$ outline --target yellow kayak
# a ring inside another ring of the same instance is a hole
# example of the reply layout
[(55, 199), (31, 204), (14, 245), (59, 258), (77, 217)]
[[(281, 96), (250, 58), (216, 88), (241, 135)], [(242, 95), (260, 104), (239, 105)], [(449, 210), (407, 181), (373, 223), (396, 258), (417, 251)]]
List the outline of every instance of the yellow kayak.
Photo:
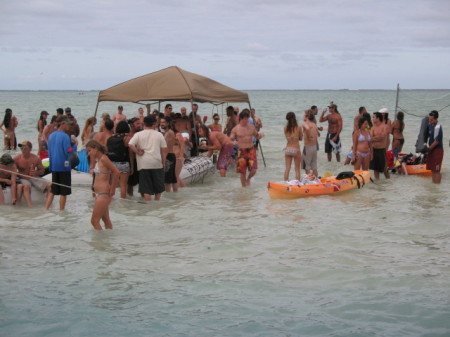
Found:
[(307, 185), (297, 185), (284, 182), (283, 183), (269, 182), (267, 186), (269, 195), (272, 199), (292, 199), (313, 196), (340, 193), (353, 189), (360, 188), (370, 181), (370, 172), (368, 171), (357, 170), (355, 171), (344, 172), (336, 176), (321, 178), (319, 183)]

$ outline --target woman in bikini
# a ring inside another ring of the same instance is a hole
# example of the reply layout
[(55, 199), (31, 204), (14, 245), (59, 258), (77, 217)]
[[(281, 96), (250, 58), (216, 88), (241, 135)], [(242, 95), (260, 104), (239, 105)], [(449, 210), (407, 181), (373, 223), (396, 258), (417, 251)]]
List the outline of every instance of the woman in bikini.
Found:
[(18, 125), (18, 121), (17, 119), (13, 114), (11, 109), (7, 108), (5, 111), (4, 121), (0, 124), (0, 128), (4, 133), (4, 140), (5, 150), (16, 150), (17, 144), (16, 145), (15, 129)]
[(286, 166), (284, 175), (284, 179), (286, 182), (289, 178), (289, 174), (293, 160), (295, 167), (295, 178), (300, 181), (300, 169), (301, 159), (300, 142), (303, 137), (302, 128), (298, 126), (295, 113), (293, 112), (288, 112), (286, 116), (287, 124), (284, 128), (284, 133), (287, 141), (287, 145), (283, 150), (285, 153), (285, 162)]
[(185, 154), (184, 150), (185, 148), (185, 144), (188, 139), (184, 138), (182, 134), (175, 129), (174, 128), (175, 134), (175, 138), (173, 146), (173, 154), (174, 152), (176, 158), (175, 169), (175, 173), (177, 180), (178, 186), (181, 187), (186, 187), (186, 185), (180, 176), (184, 163), (185, 159)]
[(43, 133), (44, 129), (47, 124), (47, 118), (49, 114), (47, 111), (41, 111), (40, 116), (40, 117), (37, 124), (38, 136), (38, 148), (39, 154), (43, 151), (47, 151), (47, 146), (46, 142), (43, 141)]
[(397, 114), (397, 118), (394, 122), (392, 128), (392, 133), (393, 137), (392, 144), (392, 151), (393, 149), (394, 153), (397, 152), (397, 154), (401, 152), (403, 147), (404, 141), (403, 131), (405, 126), (404, 121), (404, 116), (403, 112), (399, 111)]
[(95, 199), (91, 222), (95, 230), (103, 230), (99, 220), (103, 220), (106, 229), (112, 229), (112, 223), (109, 214), (109, 205), (115, 192), (115, 189), (119, 179), (119, 170), (115, 167), (106, 154), (106, 148), (98, 142), (94, 140), (90, 140), (86, 145), (86, 147), (90, 160), (94, 160), (95, 162), (94, 172), (95, 176), (93, 187), (95, 194)]
[(372, 142), (371, 137), (369, 131), (367, 131), (368, 123), (367, 119), (361, 116), (358, 121), (358, 129), (354, 132), (353, 137), (353, 158), (355, 158), (354, 165), (354, 170), (368, 170), (370, 162), (372, 159)]
[(213, 116), (214, 123), (207, 126), (212, 132), (222, 132), (222, 125), (218, 122), (220, 122), (220, 118), (218, 114), (216, 112)]

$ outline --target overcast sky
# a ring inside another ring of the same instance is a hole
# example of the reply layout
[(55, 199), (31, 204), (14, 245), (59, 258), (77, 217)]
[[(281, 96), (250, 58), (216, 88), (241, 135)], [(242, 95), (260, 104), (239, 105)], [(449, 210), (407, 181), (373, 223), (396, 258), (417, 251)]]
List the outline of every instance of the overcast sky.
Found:
[(37, 90), (56, 89), (70, 89), (81, 90), (104, 89), (124, 81), (174, 65), (211, 78), (237, 89), (394, 89), (398, 83), (404, 88), (449, 88), (450, 60), (450, 0), (444, 0), (272, 0), (87, 0), (0, 0), (0, 90), (27, 89)]

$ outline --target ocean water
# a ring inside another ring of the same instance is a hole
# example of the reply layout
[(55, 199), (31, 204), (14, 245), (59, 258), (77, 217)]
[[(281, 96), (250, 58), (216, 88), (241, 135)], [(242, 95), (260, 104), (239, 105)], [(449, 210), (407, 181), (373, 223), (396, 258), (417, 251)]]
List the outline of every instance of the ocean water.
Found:
[[(111, 205), (112, 231), (95, 232), (89, 224), (93, 202), (88, 188), (74, 188), (65, 211), (44, 211), (41, 203), (30, 209), (22, 205), (0, 207), (0, 336), (385, 336), (450, 336), (450, 245), (449, 218), (450, 185), (448, 145), (450, 126), (450, 90), (420, 91), (401, 91), (399, 105), (407, 111), (404, 151), (413, 151), (421, 118), (433, 109), (440, 110), (445, 142), (444, 168), (441, 185), (432, 185), (430, 177), (392, 176), (346, 194), (294, 200), (271, 200), (267, 193), (266, 182), (283, 180), (285, 139), (282, 132), (287, 111), (295, 111), (299, 119), (305, 109), (314, 104), (321, 108), (333, 100), (344, 117), (343, 150), (350, 150), (352, 120), (359, 106), (365, 105), (370, 113), (386, 106), (393, 116), (396, 91), (249, 91), (251, 102), (264, 123), (262, 146), (266, 167), (259, 152), (259, 169), (250, 188), (242, 189), (237, 173), (230, 172), (226, 178), (215, 176), (203, 184), (189, 186), (176, 194), (163, 194), (162, 201), (145, 204), (115, 199)], [(3, 108), (11, 107), (19, 120), (18, 141), (37, 139), (36, 123), (41, 109), (54, 113), (56, 108), (69, 106), (80, 122), (95, 112), (97, 92), (25, 92), (3, 91), (0, 95)], [(352, 169), (340, 163), (326, 161), (321, 137), (318, 173), (337, 172)], [(99, 112), (115, 113), (118, 103), (100, 103)], [(213, 110), (209, 104), (200, 104), (199, 114), (211, 117)], [(124, 103), (125, 115), (134, 115), (137, 110), (137, 104)], [(175, 112), (184, 104), (173, 103)]]

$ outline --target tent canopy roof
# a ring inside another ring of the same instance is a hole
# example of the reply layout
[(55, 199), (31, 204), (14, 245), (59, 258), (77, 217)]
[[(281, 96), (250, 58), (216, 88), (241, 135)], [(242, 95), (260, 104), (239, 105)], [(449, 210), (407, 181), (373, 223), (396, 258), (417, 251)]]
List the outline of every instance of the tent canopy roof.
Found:
[(136, 102), (161, 101), (180, 101), (203, 102), (217, 103), (236, 102), (249, 102), (249, 98), (247, 93), (233, 89), (211, 79), (197, 74), (186, 71), (176, 66), (173, 66), (168, 68), (135, 78), (99, 92), (98, 102), (105, 101)]

